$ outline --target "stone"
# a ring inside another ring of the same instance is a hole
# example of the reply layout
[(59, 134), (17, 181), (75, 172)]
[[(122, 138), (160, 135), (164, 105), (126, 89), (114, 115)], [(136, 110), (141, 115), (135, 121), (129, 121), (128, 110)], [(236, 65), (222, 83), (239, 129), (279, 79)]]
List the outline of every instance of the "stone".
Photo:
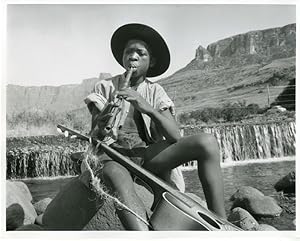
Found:
[(235, 201), (237, 199), (254, 198), (264, 197), (264, 194), (260, 191), (257, 189), (250, 186), (242, 186), (230, 197), (230, 201)]
[(285, 193), (295, 193), (295, 171), (292, 171), (278, 181), (274, 186), (277, 192), (282, 191)]
[(232, 196), (230, 200), (234, 202), (231, 209), (237, 208), (235, 207), (240, 207), (248, 211), (251, 215), (259, 217), (273, 217), (280, 216), (281, 212), (282, 212), (282, 208), (279, 206), (274, 198), (268, 196), (264, 196), (260, 191), (254, 188), (250, 187), (242, 187)]
[(15, 230), (18, 231), (40, 231), (44, 230), (42, 226), (35, 224), (28, 224), (30, 225), (25, 225), (20, 227), (17, 229)]
[(232, 210), (227, 219), (228, 221), (244, 230), (248, 231), (252, 230), (256, 230), (258, 228), (259, 224), (251, 214), (246, 210), (242, 208), (238, 207)]
[(33, 224), (37, 216), (37, 214), (30, 200), (30, 197), (26, 189), (23, 184), (15, 184), (15, 182), (7, 180), (6, 183), (6, 212), (7, 210), (6, 219), (7, 223), (6, 224), (8, 229), (12, 230), (17, 228), (22, 225)]
[(261, 224), (257, 227), (256, 231), (278, 231), (276, 228), (270, 225), (266, 224)]
[(14, 230), (19, 227), (23, 225), (24, 219), (25, 214), (23, 209), (21, 205), (17, 203), (15, 203), (6, 208), (6, 228), (9, 232), (9, 230)]
[(103, 203), (99, 202), (99, 200), (96, 196), (96, 193), (91, 190), (85, 186), (78, 177), (74, 177), (70, 182), (66, 184), (49, 204), (45, 211), (42, 219), (43, 227), (48, 230), (82, 230), (84, 227), (96, 213)]
[[(89, 222), (84, 228), (84, 230), (124, 230), (124, 228), (119, 219), (115, 211), (114, 203), (110, 200), (106, 200), (101, 208), (100, 208), (96, 214)], [(150, 217), (151, 213), (150, 209), (153, 201), (153, 194), (152, 194), (143, 186), (136, 184), (134, 184), (136, 191), (137, 194), (143, 202), (145, 206), (147, 212)]]
[(32, 195), (28, 187), (24, 182), (20, 181), (14, 181), (14, 185), (16, 185), (19, 189), (30, 202), (32, 202), (33, 198), (32, 199)]
[(35, 221), (35, 224), (43, 226), (41, 225), (43, 225), (42, 221), (43, 217), (43, 214), (39, 214), (41, 215), (38, 215)]
[(45, 212), (46, 209), (49, 204), (52, 200), (51, 198), (45, 198), (33, 204), (34, 207), (37, 213), (37, 215), (39, 215)]

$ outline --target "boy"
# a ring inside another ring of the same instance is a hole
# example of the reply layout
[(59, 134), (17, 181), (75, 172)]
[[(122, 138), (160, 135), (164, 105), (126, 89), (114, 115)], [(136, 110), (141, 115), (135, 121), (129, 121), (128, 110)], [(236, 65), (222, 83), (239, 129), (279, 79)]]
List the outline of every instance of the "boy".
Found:
[[(163, 38), (151, 27), (140, 24), (127, 24), (116, 30), (111, 39), (111, 46), (113, 54), (118, 63), (124, 67), (126, 71), (123, 75), (119, 75), (107, 80), (103, 80), (96, 83), (94, 90), (85, 100), (92, 115), (92, 130), (96, 130), (95, 126), (99, 125), (100, 131), (92, 131), (91, 135), (101, 135), (101, 124), (96, 123), (97, 116), (101, 113), (107, 103), (113, 101), (116, 97), (124, 99), (121, 112), (117, 116), (113, 128), (105, 137), (106, 143), (135, 162), (180, 190), (184, 192), (184, 180), (178, 166), (192, 160), (198, 160), (198, 172), (209, 209), (224, 218), (226, 217), (224, 206), (223, 188), (218, 145), (214, 137), (205, 133), (193, 136), (181, 137), (179, 129), (174, 119), (174, 105), (164, 90), (159, 84), (152, 82), (145, 77), (153, 77), (161, 75), (169, 68), (170, 56), (168, 48)], [(110, 159), (107, 155), (102, 155), (104, 166), (102, 170), (102, 178), (105, 184), (111, 191), (116, 193), (123, 203), (146, 220), (146, 212), (143, 204), (135, 192), (132, 176), (123, 166)], [(127, 230), (148, 230), (148, 226), (126, 210), (116, 210), (122, 223)], [(131, 67), (133, 71), (128, 88), (123, 89), (122, 86)]]

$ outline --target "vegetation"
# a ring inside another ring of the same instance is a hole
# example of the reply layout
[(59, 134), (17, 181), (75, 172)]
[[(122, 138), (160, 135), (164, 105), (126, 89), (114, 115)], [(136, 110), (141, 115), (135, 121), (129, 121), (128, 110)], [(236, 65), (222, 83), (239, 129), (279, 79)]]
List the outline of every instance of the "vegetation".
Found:
[(255, 115), (262, 114), (266, 112), (266, 108), (262, 108), (255, 104), (246, 104), (246, 101), (238, 101), (240, 102), (222, 104), (224, 106), (213, 108), (209, 107), (198, 110), (193, 111), (189, 113), (184, 113), (178, 116), (178, 121), (182, 124), (188, 124), (205, 123), (209, 124), (211, 123), (234, 122), (240, 121), (247, 117)]
[(65, 125), (73, 129), (83, 132), (88, 132), (90, 127), (90, 114), (84, 115), (79, 112), (74, 111), (65, 113), (57, 113), (49, 111), (23, 111), (23, 112), (7, 116), (7, 136), (27, 136), (50, 135), (57, 134), (56, 126), (59, 124)]

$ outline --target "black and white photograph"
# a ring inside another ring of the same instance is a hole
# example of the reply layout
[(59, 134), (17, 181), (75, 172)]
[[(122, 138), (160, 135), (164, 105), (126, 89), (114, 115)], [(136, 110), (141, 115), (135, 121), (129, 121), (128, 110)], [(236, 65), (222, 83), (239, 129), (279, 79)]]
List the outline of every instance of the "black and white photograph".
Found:
[[(23, 235), (70, 231), (75, 238), (78, 233), (92, 234), (91, 238), (103, 237), (102, 233), (90, 231), (109, 231), (118, 237), (133, 233), (123, 231), (191, 231), (182, 236), (188, 239), (189, 235), (199, 237), (204, 233), (194, 231), (228, 231), (232, 234), (245, 230), (254, 235), (260, 231), (266, 238), (269, 233), (278, 238), (284, 232), (296, 236), (296, 3), (236, 4), (183, 3), (161, 4), (116, 3), (45, 3), (37, 2), (31, 3), (5, 3), (4, 70), (1, 111), (2, 131), (1, 161), (4, 213), (1, 228), (3, 238), (15, 237), (22, 239)], [(136, 236), (149, 234), (138, 232)], [(153, 232), (158, 236), (165, 232)]]

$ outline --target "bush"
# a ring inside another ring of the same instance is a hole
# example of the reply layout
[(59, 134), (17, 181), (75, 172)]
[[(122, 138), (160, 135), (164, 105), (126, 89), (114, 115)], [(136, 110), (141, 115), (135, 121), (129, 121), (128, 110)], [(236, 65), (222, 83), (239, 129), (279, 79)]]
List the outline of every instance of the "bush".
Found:
[(251, 115), (255, 115), (264, 113), (266, 111), (265, 108), (260, 108), (258, 104), (253, 104), (246, 105), (246, 101), (243, 100), (236, 103), (225, 103), (222, 107), (218, 107), (214, 108), (210, 107), (204, 108), (200, 110), (196, 110), (189, 113), (183, 113), (178, 117), (178, 121), (182, 124), (191, 124), (191, 119), (195, 119), (198, 122), (212, 123), (221, 122), (230, 122), (239, 121)]

